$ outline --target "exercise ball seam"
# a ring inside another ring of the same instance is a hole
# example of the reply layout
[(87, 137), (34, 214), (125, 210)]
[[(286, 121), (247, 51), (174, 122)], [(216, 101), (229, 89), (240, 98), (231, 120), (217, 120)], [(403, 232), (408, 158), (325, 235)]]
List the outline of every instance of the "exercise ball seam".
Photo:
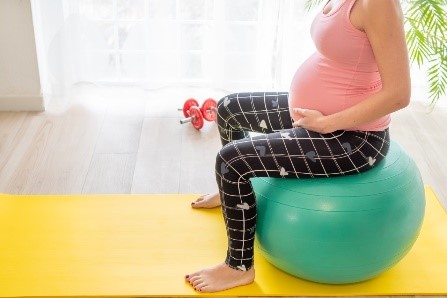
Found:
[[(277, 184), (272, 183), (267, 180), (268, 178), (273, 179), (280, 179), (278, 178), (273, 178), (269, 177), (266, 179), (263, 177), (257, 177), (255, 178), (265, 181), (263, 182), (273, 187), (274, 187), (289, 191), (295, 193), (300, 194), (311, 195), (321, 197), (325, 195), (317, 195), (313, 193), (306, 192), (295, 190), (290, 189)], [(369, 182), (365, 182), (363, 183), (361, 182), (357, 183), (356, 181), (355, 185), (364, 185), (376, 183), (380, 183), (384, 181), (390, 180), (390, 179), (395, 177), (399, 175), (395, 175), (395, 176), (388, 177), (387, 179), (377, 180)], [(347, 177), (349, 176), (345, 176), (341, 177), (319, 178), (303, 178), (309, 181), (304, 181), (307, 183), (315, 183), (321, 184), (316, 181), (313, 180), (326, 179), (333, 179)], [(384, 194), (392, 191), (397, 188), (394, 188), (387, 191), (372, 193), (373, 194), (363, 195), (366, 196), (371, 196)], [(341, 196), (331, 196), (334, 197), (345, 197), (347, 196), (352, 197), (356, 197), (354, 196), (345, 195)], [(282, 179), (295, 179), (299, 181), (303, 179), (291, 178), (279, 178)], [(405, 186), (412, 184), (410, 180)], [(416, 178), (418, 177), (413, 177)]]
[[(318, 212), (347, 212), (345, 213), (354, 212), (364, 212), (369, 211), (380, 210), (384, 208), (372, 208), (366, 209), (344, 210), (320, 210), (316, 209), (306, 208), (295, 206), (281, 202), (279, 202), (263, 195), (264, 194), (257, 193), (256, 196), (261, 196), (265, 199), (269, 201), (274, 203), (292, 208), (303, 210), (306, 210)], [(363, 198), (367, 198), (392, 192), (391, 190), (386, 192), (374, 194), (359, 196), (348, 196), (350, 195), (342, 196), (327, 196), (329, 198), (334, 198), (334, 199), (347, 197), (352, 198), (358, 197), (360, 201)], [(403, 189), (407, 187), (413, 183), (410, 182), (402, 186), (394, 188), (393, 191)], [(313, 195), (313, 197), (326, 197), (322, 195), (321, 195)], [(294, 192), (297, 193), (299, 192)]]

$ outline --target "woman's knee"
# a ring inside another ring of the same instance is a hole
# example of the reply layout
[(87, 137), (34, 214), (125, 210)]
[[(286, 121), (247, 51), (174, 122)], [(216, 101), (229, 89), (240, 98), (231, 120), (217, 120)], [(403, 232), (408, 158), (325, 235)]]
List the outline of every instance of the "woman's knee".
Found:
[(216, 156), (216, 160), (215, 167), (216, 175), (220, 178), (222, 178), (228, 181), (236, 181), (240, 180), (240, 173), (244, 170), (240, 163), (241, 159), (238, 157), (238, 153), (235, 147), (230, 143), (220, 149)]
[(230, 143), (222, 147), (217, 154), (216, 159), (216, 164), (215, 166), (216, 174), (219, 178), (223, 178), (227, 181), (238, 183), (246, 181), (253, 176), (252, 168), (257, 165), (253, 164), (250, 164), (250, 161), (246, 159), (246, 154), (253, 156), (254, 152), (248, 152), (250, 147), (252, 147), (250, 143), (246, 143), (242, 140), (238, 140)]
[(234, 93), (227, 95), (219, 100), (217, 106), (218, 104), (218, 109), (221, 106), (226, 107), (231, 102), (237, 100), (238, 96), (238, 93)]
[(215, 167), (216, 175), (225, 177), (225, 175), (229, 172), (231, 156), (232, 155), (230, 151), (232, 151), (227, 148), (228, 147), (228, 143), (227, 145), (223, 146), (218, 152), (216, 156)]
[(221, 123), (227, 122), (230, 117), (232, 113), (230, 109), (232, 105), (230, 107), (230, 104), (236, 101), (237, 101), (237, 93), (233, 93), (233, 94), (228, 95), (220, 99), (217, 104), (217, 121)]

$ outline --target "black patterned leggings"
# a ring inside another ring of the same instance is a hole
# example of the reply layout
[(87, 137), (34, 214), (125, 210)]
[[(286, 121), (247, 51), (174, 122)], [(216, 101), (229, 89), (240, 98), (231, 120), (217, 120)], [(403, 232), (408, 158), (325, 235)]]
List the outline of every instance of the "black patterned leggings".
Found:
[[(288, 105), (288, 93), (264, 93), (257, 92), (232, 94), (220, 100), (218, 104), (217, 121), (223, 147), (216, 156), (216, 176), (228, 238), (228, 246), (226, 264), (232, 268), (245, 271), (253, 266), (253, 254), (256, 219), (256, 199), (249, 179), (253, 177), (303, 178), (314, 178), (353, 174), (368, 170), (384, 158), (389, 148), (389, 138), (388, 129), (380, 132), (354, 131), (338, 131), (327, 134), (320, 134), (301, 128), (293, 128)], [(248, 138), (248, 131), (262, 133)]]

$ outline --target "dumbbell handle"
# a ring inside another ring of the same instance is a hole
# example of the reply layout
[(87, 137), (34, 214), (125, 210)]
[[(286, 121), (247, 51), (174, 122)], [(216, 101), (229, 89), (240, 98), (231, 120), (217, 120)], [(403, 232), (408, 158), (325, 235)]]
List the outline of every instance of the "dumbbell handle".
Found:
[(194, 117), (187, 117), (189, 118), (185, 118), (180, 120), (180, 124), (184, 124), (192, 121)]

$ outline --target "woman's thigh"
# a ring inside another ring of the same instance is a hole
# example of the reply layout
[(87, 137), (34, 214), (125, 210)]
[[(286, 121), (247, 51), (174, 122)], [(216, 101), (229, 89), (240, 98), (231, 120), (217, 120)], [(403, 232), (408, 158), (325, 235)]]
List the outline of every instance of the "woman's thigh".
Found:
[(299, 128), (292, 128), (273, 133), (265, 134), (232, 142), (223, 147), (219, 153), (216, 165), (216, 170), (220, 177), (233, 182), (240, 182), (245, 181), (252, 177), (281, 177), (285, 178), (326, 177), (359, 173), (374, 167), (387, 153), (389, 146), (389, 139), (388, 130), (381, 132), (369, 132), (339, 131), (324, 135)]
[(292, 121), (289, 110), (288, 101), (288, 92), (252, 92), (250, 93), (237, 93), (231, 94), (221, 99), (218, 103), (217, 121), (223, 144), (236, 140), (241, 139), (247, 136), (246, 132), (250, 132), (270, 133), (285, 129), (292, 128)]

